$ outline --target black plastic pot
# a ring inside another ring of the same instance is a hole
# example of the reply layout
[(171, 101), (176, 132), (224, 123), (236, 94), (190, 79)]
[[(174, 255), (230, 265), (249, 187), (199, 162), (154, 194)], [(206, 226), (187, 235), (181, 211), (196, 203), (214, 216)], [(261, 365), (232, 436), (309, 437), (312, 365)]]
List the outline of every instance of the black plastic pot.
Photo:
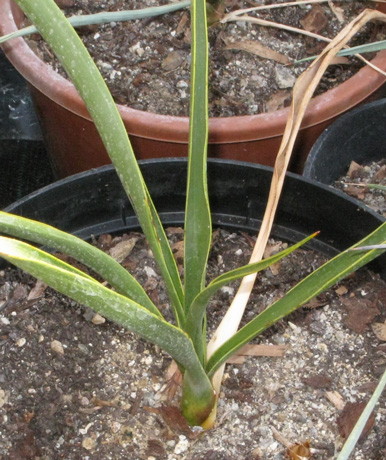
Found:
[(0, 193), (0, 208), (5, 206), (33, 191), (50, 183), (54, 180), (52, 170), (44, 144), (27, 85), (25, 81), (4, 56), (0, 49), (0, 166), (1, 170)]
[(331, 184), (347, 173), (350, 163), (354, 161), (361, 165), (386, 159), (386, 98), (378, 101), (365, 105), (342, 116), (323, 132), (313, 147), (306, 161), (303, 173), (304, 177), (318, 181), (325, 184)]
[[(86, 239), (105, 233), (114, 233), (138, 227), (138, 223), (115, 171), (110, 165), (68, 177), (31, 194), (8, 207), (6, 211), (48, 223)], [(334, 191), (290, 173), (285, 182), (283, 195), (273, 230), (273, 236), (291, 242), (295, 242), (317, 230), (321, 231), (320, 236), (311, 242), (310, 247), (330, 256), (348, 247), (378, 227), (385, 220), (378, 215), (342, 193)], [(259, 228), (267, 199), (272, 172), (271, 168), (239, 162), (210, 160), (208, 164), (209, 188), (213, 225), (255, 232)], [(185, 190), (187, 163), (185, 159), (166, 159), (140, 161), (140, 166), (154, 202), (165, 225), (183, 225), (184, 219)], [(382, 256), (373, 263), (374, 268), (386, 275), (386, 257)]]

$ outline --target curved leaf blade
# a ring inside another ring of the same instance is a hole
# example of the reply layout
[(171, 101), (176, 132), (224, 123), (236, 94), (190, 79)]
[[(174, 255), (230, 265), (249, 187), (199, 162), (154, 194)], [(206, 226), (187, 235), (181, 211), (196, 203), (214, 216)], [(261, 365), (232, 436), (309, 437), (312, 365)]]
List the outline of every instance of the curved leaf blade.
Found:
[(207, 261), (211, 242), (211, 220), (207, 184), (207, 153), (208, 131), (208, 46), (206, 14), (205, 2), (194, 0), (192, 4), (191, 11), (192, 53), (191, 76), (190, 120), (187, 191), (185, 222), (184, 266), (185, 288), (185, 310), (188, 311), (193, 300), (202, 289), (205, 282)]
[[(206, 371), (211, 378), (215, 371), (232, 355), (244, 345), (249, 342), (259, 334), (282, 318), (306, 303), (310, 300), (336, 283), (343, 278), (369, 262), (381, 254), (385, 250), (374, 249), (366, 252), (360, 251), (354, 251), (350, 248), (336, 256), (308, 276), (289, 291), (285, 296), (274, 303), (237, 332), (233, 337), (226, 342), (212, 355), (207, 364)], [(376, 230), (358, 243), (354, 247), (383, 244), (386, 244), (386, 222)]]
[(0, 237), (0, 255), (11, 263), (41, 280), (59, 292), (91, 308), (108, 319), (122, 326), (159, 346), (170, 354), (179, 364), (185, 368), (197, 367), (195, 355), (191, 341), (183, 331), (162, 319), (135, 302), (107, 288), (97, 281), (66, 263), (45, 252), (26, 243), (6, 237)]
[(77, 237), (45, 224), (22, 217), (10, 214), (0, 211), (0, 231), (7, 234), (42, 245), (67, 254), (87, 266), (100, 275), (121, 294), (132, 299), (154, 313), (158, 316), (162, 316), (160, 312), (147, 295), (142, 287), (131, 274), (110, 256), (97, 248)]
[(124, 125), (114, 101), (97, 67), (75, 31), (53, 0), (16, 0), (16, 2), (34, 24), (60, 60), (85, 103), (90, 114), (95, 124), (140, 222), (142, 229), (148, 240), (165, 282), (176, 317), (177, 323), (182, 323), (184, 319), (183, 304), (183, 289), (176, 265), (167, 238), (158, 218), (137, 162)]
[(193, 341), (198, 354), (203, 359), (205, 351), (201, 349), (203, 341), (202, 334), (202, 322), (209, 299), (222, 287), (232, 281), (243, 277), (247, 275), (261, 271), (282, 259), (306, 243), (318, 234), (314, 233), (296, 244), (268, 258), (255, 263), (248, 264), (223, 274), (215, 279), (201, 292), (197, 296), (194, 300), (188, 314), (186, 324), (186, 331)]

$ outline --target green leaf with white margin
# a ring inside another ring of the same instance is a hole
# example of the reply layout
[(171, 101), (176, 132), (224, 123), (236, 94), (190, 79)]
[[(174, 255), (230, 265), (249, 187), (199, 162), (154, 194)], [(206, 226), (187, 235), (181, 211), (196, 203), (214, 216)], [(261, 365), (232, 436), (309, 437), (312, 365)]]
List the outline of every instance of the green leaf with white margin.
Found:
[(212, 401), (213, 395), (213, 389), (195, 352), (192, 342), (185, 332), (162, 319), (135, 302), (107, 288), (100, 283), (78, 270), (48, 254), (26, 243), (6, 237), (0, 237), (0, 255), (6, 260), (39, 279), (59, 292), (89, 307), (108, 319), (137, 334), (160, 347), (172, 356), (175, 360), (185, 371), (185, 376), (191, 383), (191, 392), (190, 397), (194, 400)]
[(19, 238), (33, 242), (67, 254), (90, 268), (100, 275), (121, 294), (132, 299), (154, 313), (156, 316), (162, 316), (157, 308), (150, 299), (142, 287), (130, 273), (111, 257), (102, 251), (77, 237), (57, 229), (51, 226), (15, 215), (0, 211), (0, 232)]
[(209, 300), (220, 288), (234, 280), (238, 279), (253, 273), (256, 273), (276, 263), (306, 243), (319, 233), (314, 233), (296, 244), (266, 259), (237, 268), (221, 275), (213, 280), (194, 300), (188, 314), (185, 329), (188, 334), (191, 338), (202, 363), (204, 360), (205, 353), (202, 347), (204, 342), (202, 335), (203, 333), (201, 325)]
[(178, 324), (184, 323), (183, 303), (184, 295), (176, 264), (167, 239), (145, 184), (120, 115), (109, 91), (97, 67), (75, 31), (53, 0), (16, 0), (16, 2), (32, 22), (60, 60), (85, 103), (90, 114), (95, 124), (127, 194), (137, 215), (143, 231), (147, 238), (155, 258), (158, 264), (168, 291)]
[(354, 449), (363, 430), (367, 422), (386, 385), (386, 371), (385, 371), (375, 390), (373, 394), (346, 441), (342, 449), (337, 458), (337, 460), (347, 460)]
[(185, 311), (189, 309), (192, 301), (203, 288), (205, 284), (207, 262), (211, 241), (211, 219), (207, 186), (207, 153), (208, 131), (208, 46), (206, 12), (206, 3), (201, 0), (193, 0), (191, 8), (191, 24), (192, 44), (190, 118), (189, 151), (186, 210), (185, 217), (184, 270), (185, 294)]
[[(226, 360), (240, 349), (245, 344), (249, 342), (259, 334), (282, 318), (286, 316), (318, 295), (348, 275), (369, 262), (384, 252), (384, 250), (374, 249), (366, 252), (360, 251), (353, 251), (351, 248), (339, 254), (309, 275), (293, 288), (283, 297), (270, 306), (242, 328), (231, 338), (226, 342), (212, 355), (207, 364), (206, 369), (208, 374), (211, 378), (215, 372)], [(372, 233), (359, 242), (354, 247), (383, 244), (386, 244), (386, 221)]]

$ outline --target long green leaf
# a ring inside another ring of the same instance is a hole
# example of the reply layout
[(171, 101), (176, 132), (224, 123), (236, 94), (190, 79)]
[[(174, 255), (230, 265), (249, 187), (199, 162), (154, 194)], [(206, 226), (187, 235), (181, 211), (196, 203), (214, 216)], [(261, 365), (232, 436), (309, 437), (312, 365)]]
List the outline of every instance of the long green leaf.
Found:
[[(230, 339), (226, 342), (212, 355), (207, 364), (206, 371), (211, 378), (214, 373), (225, 361), (245, 344), (249, 342), (263, 331), (274, 324), (279, 320), (324, 291), (343, 278), (372, 260), (381, 254), (385, 250), (374, 249), (367, 252), (359, 251), (354, 251), (349, 249), (339, 254), (307, 277), (290, 290), (284, 297), (277, 301), (261, 313), (241, 329)], [(386, 244), (386, 222), (376, 230), (354, 246), (354, 247), (371, 245)]]
[(111, 95), (102, 77), (85, 47), (73, 28), (53, 0), (15, 0), (33, 23), (61, 61), (63, 65), (85, 103), (92, 117), (122, 183), (134, 208), (163, 276), (175, 313), (178, 324), (183, 323), (184, 319), (183, 304), (183, 291), (177, 268), (166, 236), (156, 216), (156, 212), (152, 203), (122, 121)]
[(244, 277), (252, 273), (256, 273), (272, 265), (288, 255), (317, 235), (317, 232), (292, 246), (268, 258), (261, 261), (243, 266), (223, 274), (215, 279), (201, 292), (197, 296), (194, 300), (188, 314), (185, 329), (188, 334), (191, 338), (195, 347), (197, 353), (202, 361), (204, 360), (204, 350), (202, 349), (204, 341), (202, 335), (202, 329), (201, 325), (210, 298), (223, 286), (234, 280)]
[(343, 448), (339, 454), (336, 460), (347, 460), (354, 449), (363, 430), (371, 414), (383, 391), (386, 386), (386, 371), (385, 371), (371, 398), (370, 399), (345, 443)]
[[(120, 22), (158, 16), (182, 9), (190, 6), (190, 0), (184, 0), (179, 2), (135, 10), (111, 11), (106, 11), (99, 13), (85, 15), (73, 16), (69, 17), (68, 20), (73, 27), (79, 27), (87, 25), (104, 24), (114, 22)], [(38, 32), (38, 29), (32, 25), (6, 35), (0, 37), (0, 44), (14, 38), (26, 36)]]
[(0, 232), (1, 232), (51, 248), (57, 251), (63, 252), (81, 262), (102, 276), (113, 287), (121, 294), (131, 299), (140, 304), (158, 316), (162, 316), (159, 311), (147, 295), (141, 285), (137, 282), (133, 276), (111, 257), (99, 249), (72, 235), (42, 223), (0, 211)]
[(191, 10), (192, 57), (191, 70), (190, 126), (187, 193), (185, 221), (184, 266), (185, 288), (185, 309), (188, 310), (192, 301), (204, 286), (206, 274), (207, 261), (211, 242), (211, 219), (207, 186), (207, 158), (208, 124), (208, 46), (206, 18), (206, 7), (205, 2), (198, 0), (193, 0)]
[(203, 391), (207, 391), (211, 396), (212, 392), (210, 383), (196, 355), (191, 341), (185, 332), (162, 319), (135, 302), (107, 288), (100, 283), (76, 269), (48, 254), (26, 243), (6, 237), (0, 237), (0, 255), (5, 259), (41, 280), (59, 292), (91, 308), (100, 314), (157, 345), (170, 354), (182, 368), (193, 374), (192, 379), (203, 385)]

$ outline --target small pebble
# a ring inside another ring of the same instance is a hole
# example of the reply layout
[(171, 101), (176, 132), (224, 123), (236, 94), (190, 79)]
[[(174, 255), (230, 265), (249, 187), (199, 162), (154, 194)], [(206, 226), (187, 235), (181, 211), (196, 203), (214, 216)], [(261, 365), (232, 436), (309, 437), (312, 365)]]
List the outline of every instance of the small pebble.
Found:
[(53, 352), (54, 351), (56, 353), (64, 355), (64, 350), (63, 346), (61, 342), (56, 340), (53, 340), (50, 345)]
[(86, 449), (87, 450), (92, 450), (96, 447), (97, 443), (97, 442), (94, 438), (88, 437), (89, 438), (85, 438), (82, 442), (82, 447)]
[(23, 347), (26, 343), (26, 339), (24, 338), (20, 338), (20, 339), (16, 341), (16, 345), (19, 347)]

